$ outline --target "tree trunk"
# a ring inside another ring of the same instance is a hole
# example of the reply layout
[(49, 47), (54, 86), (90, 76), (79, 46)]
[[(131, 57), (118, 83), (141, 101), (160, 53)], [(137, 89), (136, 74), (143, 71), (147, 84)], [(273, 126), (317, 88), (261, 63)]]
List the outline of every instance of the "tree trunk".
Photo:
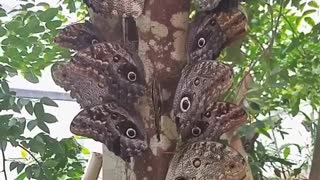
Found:
[(320, 111), (318, 114), (317, 131), (315, 142), (314, 148), (313, 157), (311, 168), (310, 174), (309, 176), (309, 180), (320, 180), (320, 147)]
[[(139, 55), (144, 64), (146, 75), (146, 80), (149, 85), (149, 93), (140, 107), (149, 141), (150, 150), (139, 157), (135, 158), (133, 169), (137, 180), (164, 180), (165, 178), (168, 166), (174, 152), (177, 136), (174, 122), (169, 117), (172, 101), (181, 70), (186, 62), (186, 53), (185, 48), (190, 4), (190, 0), (147, 0), (145, 6), (144, 14), (137, 19), (137, 23), (139, 35)], [(153, 79), (157, 80), (161, 87), (160, 91), (162, 96), (162, 105), (161, 132), (160, 141), (158, 141), (155, 125), (155, 120), (151, 97), (151, 85)]]

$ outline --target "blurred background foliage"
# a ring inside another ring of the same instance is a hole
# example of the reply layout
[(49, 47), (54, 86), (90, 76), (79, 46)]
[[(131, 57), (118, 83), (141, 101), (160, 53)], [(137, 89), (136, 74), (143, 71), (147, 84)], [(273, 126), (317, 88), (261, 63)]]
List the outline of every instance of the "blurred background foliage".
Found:
[[(252, 77), (253, 81), (246, 96), (244, 104), (250, 115), (250, 123), (241, 129), (240, 133), (246, 145), (255, 179), (273, 179), (303, 178), (304, 172), (310, 170), (314, 142), (317, 134), (316, 129), (319, 111), (320, 99), (319, 93), (320, 81), (320, 45), (319, 2), (315, 1), (285, 0), (247, 0), (241, 5), (249, 18), (248, 34), (245, 38), (225, 50), (220, 59), (232, 63), (235, 68), (236, 75), (233, 87), (226, 98), (233, 101), (237, 95), (238, 88), (247, 76)], [(58, 106), (55, 102), (46, 96), (39, 100), (17, 98), (14, 92), (10, 90), (7, 78), (21, 74), (30, 82), (37, 83), (43, 69), (50, 66), (53, 62), (69, 58), (71, 53), (67, 50), (54, 45), (53, 39), (62, 27), (70, 23), (69, 16), (74, 16), (80, 21), (84, 20), (87, 12), (81, 0), (60, 0), (56, 6), (50, 6), (46, 1), (20, 0), (19, 5), (9, 11), (0, 6), (0, 131), (0, 145), (3, 158), (8, 162), (11, 171), (18, 171), (18, 179), (80, 179), (83, 172), (83, 166), (86, 160), (81, 159), (81, 153), (86, 149), (79, 145), (73, 137), (60, 140), (50, 137), (50, 124), (58, 121), (56, 117), (52, 114), (45, 112), (44, 106)], [(290, 143), (282, 145), (277, 144), (279, 139), (285, 140), (290, 138), (284, 123), (284, 117), (288, 118), (302, 115), (304, 119), (301, 124), (311, 136), (310, 148), (300, 144)], [(25, 155), (17, 160), (6, 159), (5, 153), (8, 142), (15, 147), (22, 149)], [(309, 153), (303, 155), (303, 160), (297, 162), (292, 159), (291, 153), (295, 150), (300, 153), (306, 148)], [(26, 131), (33, 131), (36, 126), (43, 131), (29, 138), (24, 135)], [(28, 119), (18, 115), (24, 109), (34, 118)], [(27, 153), (32, 158), (25, 158)], [(309, 111), (305, 111), (304, 107), (308, 107)], [(270, 140), (265, 142), (263, 138)]]

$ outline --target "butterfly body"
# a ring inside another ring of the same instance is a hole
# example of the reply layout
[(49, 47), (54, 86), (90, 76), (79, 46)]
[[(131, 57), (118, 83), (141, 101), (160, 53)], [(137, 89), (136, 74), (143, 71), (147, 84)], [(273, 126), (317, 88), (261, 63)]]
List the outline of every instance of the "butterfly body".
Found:
[(181, 150), (176, 153), (171, 161), (166, 178), (166, 180), (194, 180), (192, 179), (201, 180), (244, 180), (246, 177), (246, 162), (239, 152), (225, 145), (216, 142), (208, 141), (198, 141), (200, 142), (190, 143), (185, 145)]

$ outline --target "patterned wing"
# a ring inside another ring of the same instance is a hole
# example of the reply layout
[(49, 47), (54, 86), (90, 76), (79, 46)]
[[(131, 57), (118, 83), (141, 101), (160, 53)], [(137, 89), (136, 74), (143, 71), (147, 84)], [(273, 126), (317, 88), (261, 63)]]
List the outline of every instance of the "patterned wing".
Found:
[(245, 160), (241, 154), (232, 148), (216, 142), (207, 141), (194, 142), (196, 143), (186, 144), (182, 149), (182, 150), (176, 153), (171, 161), (166, 178), (166, 180), (189, 180), (193, 179), (202, 180), (216, 180), (220, 179), (233, 180), (242, 180), (246, 179), (247, 164)]
[(114, 102), (109, 102), (102, 105), (95, 106), (91, 108), (87, 108), (81, 111), (73, 120), (70, 127), (71, 132), (77, 135), (86, 137), (91, 138), (95, 140), (105, 144), (110, 151), (114, 152), (115, 155), (119, 156), (126, 161), (130, 161), (130, 157), (141, 155), (143, 151), (147, 150), (147, 144), (146, 135), (144, 131), (143, 125), (139, 116), (128, 111), (124, 108), (118, 104)]
[(77, 66), (70, 62), (65, 63), (58, 63), (52, 66), (52, 76), (56, 84), (62, 87), (67, 91), (71, 90), (70, 91), (71, 97), (76, 98), (77, 102), (83, 107), (90, 107), (101, 104), (108, 100), (117, 98), (112, 94), (110, 94), (110, 90), (106, 86), (105, 78), (102, 76), (100, 78), (95, 70), (89, 67), (87, 68)]
[(225, 10), (239, 6), (240, 0), (198, 0), (199, 6), (199, 11), (211, 11), (216, 10), (218, 11)]
[(233, 72), (231, 67), (222, 63), (215, 61), (208, 60), (206, 61), (200, 61), (195, 64), (188, 65), (183, 69), (181, 77), (177, 87), (176, 92), (173, 103), (173, 119), (175, 119), (178, 130), (190, 122), (192, 117), (197, 117), (206, 110), (210, 103), (216, 102), (220, 96), (224, 94), (232, 85)]
[(98, 33), (90, 22), (86, 21), (85, 23), (81, 23), (73, 24), (67, 26), (63, 29), (60, 32), (54, 39), (56, 43), (62, 47), (71, 49), (78, 50), (89, 47), (91, 45), (100, 41), (102, 39), (98, 37)]
[(216, 11), (208, 13), (206, 12), (200, 12), (189, 25), (187, 49), (188, 55), (188, 63), (194, 63), (201, 60), (215, 60), (223, 49), (224, 48), (236, 40), (244, 36), (246, 32), (246, 26), (247, 22), (246, 17), (239, 9), (235, 8), (229, 10), (223, 11)]
[[(109, 99), (113, 99), (125, 104), (127, 103), (132, 104), (136, 102), (137, 98), (143, 95), (145, 91), (145, 78), (143, 65), (138, 55), (125, 48), (118, 44), (104, 43), (98, 43), (81, 50), (74, 56), (70, 62), (60, 64), (60, 63), (52, 68), (52, 75), (55, 82), (66, 90), (71, 90), (71, 94), (80, 94), (75, 96), (82, 107), (87, 107), (93, 105), (101, 104), (101, 100)], [(91, 87), (89, 82), (94, 85)], [(94, 98), (94, 101), (89, 100)], [(86, 92), (93, 92), (86, 94)], [(87, 91), (83, 91), (84, 88)]]
[(181, 134), (182, 141), (186, 141), (191, 142), (202, 140), (210, 140), (215, 141), (219, 140), (220, 136), (225, 133), (235, 129), (247, 121), (247, 115), (244, 109), (237, 105), (225, 102), (214, 102), (209, 105), (203, 113), (199, 113), (192, 117), (190, 117), (190, 123), (182, 124), (179, 129)]
[(85, 4), (92, 9), (96, 13), (102, 14), (105, 16), (114, 15), (124, 17), (132, 16), (132, 17), (136, 18), (142, 14), (144, 7), (144, 1), (146, 0), (84, 0)]

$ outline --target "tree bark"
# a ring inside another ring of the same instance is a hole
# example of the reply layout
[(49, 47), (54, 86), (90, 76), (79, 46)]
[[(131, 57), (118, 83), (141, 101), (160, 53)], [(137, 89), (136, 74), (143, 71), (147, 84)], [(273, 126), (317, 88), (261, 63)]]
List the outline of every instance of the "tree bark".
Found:
[[(180, 71), (186, 62), (186, 55), (185, 48), (190, 4), (190, 0), (146, 0), (145, 5), (144, 13), (137, 19), (137, 23), (139, 35), (139, 55), (144, 64), (146, 75), (146, 80), (149, 85), (149, 92), (139, 108), (142, 114), (145, 127), (149, 140), (149, 144), (150, 150), (146, 152), (141, 156), (134, 158), (133, 170), (137, 180), (164, 180), (166, 175), (167, 170), (174, 151), (177, 137), (174, 121), (171, 120), (169, 116), (173, 97), (180, 74)], [(162, 107), (161, 130), (160, 141), (158, 141), (155, 125), (155, 119), (152, 105), (151, 94), (151, 84), (153, 79), (157, 80), (161, 87)]]
[(309, 176), (309, 180), (320, 180), (320, 170), (319, 172), (320, 166), (320, 111), (318, 114), (317, 131), (314, 147), (313, 158), (312, 162), (311, 169)]

